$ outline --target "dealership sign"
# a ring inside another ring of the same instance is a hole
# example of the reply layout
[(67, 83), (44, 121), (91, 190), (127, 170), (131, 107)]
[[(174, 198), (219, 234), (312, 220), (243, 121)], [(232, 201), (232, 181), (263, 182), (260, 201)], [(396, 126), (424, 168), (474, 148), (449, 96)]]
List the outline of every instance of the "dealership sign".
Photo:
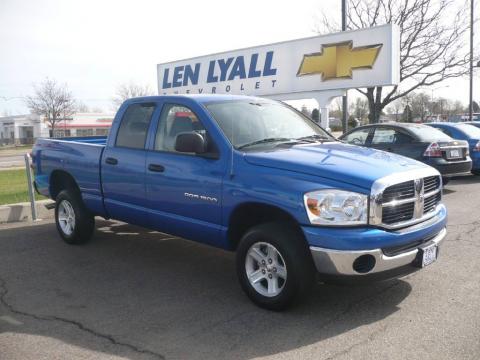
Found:
[(366, 29), (336, 33), (231, 51), (161, 64), (157, 66), (159, 94), (197, 94), (208, 93), (262, 95), (266, 96), (374, 86), (383, 86), (399, 84), (399, 31), (397, 26), (391, 24)]

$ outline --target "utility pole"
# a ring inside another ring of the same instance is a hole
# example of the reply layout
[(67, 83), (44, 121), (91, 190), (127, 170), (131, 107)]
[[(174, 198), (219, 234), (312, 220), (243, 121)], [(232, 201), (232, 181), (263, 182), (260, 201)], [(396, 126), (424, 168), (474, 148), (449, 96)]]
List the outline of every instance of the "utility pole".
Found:
[(470, 80), (469, 99), (469, 121), (473, 121), (473, 48), (474, 30), (473, 25), (474, 27), (474, 0), (471, 0), (471, 4), (470, 25), (470, 77), (469, 82)]
[[(342, 123), (343, 133), (345, 134), (348, 130), (348, 123), (347, 118), (348, 120), (348, 95), (347, 90), (345, 90), (345, 94), (342, 98)], [(347, 0), (342, 0), (342, 8), (341, 6), (342, 14), (342, 31), (346, 31), (347, 15)], [(473, 9), (472, 12), (473, 14)]]

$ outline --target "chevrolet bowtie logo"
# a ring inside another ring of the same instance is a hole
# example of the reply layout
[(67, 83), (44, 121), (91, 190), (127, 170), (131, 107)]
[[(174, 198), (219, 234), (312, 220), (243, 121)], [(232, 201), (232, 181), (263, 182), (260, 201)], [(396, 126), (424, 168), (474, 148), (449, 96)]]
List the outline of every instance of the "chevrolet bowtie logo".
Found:
[(352, 41), (349, 42), (324, 45), (321, 53), (317, 53), (304, 55), (302, 62), (298, 71), (297, 76), (316, 74), (322, 74), (324, 80), (339, 78), (352, 78), (352, 69), (357, 69), (364, 68), (371, 69), (383, 44), (352, 48)]

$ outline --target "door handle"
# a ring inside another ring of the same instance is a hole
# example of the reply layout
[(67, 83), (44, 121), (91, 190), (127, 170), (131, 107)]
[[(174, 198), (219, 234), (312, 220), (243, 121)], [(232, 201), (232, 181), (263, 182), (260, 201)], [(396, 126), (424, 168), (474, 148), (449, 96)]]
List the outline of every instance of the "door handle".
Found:
[(118, 160), (116, 158), (108, 157), (107, 157), (105, 161), (108, 164), (112, 165), (116, 165), (118, 164)]
[(157, 164), (149, 164), (148, 166), (148, 170), (154, 172), (163, 172), (165, 170), (164, 166)]

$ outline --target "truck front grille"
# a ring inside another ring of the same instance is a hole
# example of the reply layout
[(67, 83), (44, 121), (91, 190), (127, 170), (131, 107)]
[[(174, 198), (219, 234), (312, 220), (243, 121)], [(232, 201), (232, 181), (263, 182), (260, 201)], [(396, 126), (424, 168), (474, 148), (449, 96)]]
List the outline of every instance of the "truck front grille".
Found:
[(378, 218), (377, 225), (384, 226), (388, 228), (397, 228), (405, 226), (431, 216), (434, 212), (441, 200), (441, 180), (439, 175), (433, 176), (426, 176), (386, 186), (381, 193), (375, 195), (376, 202), (372, 201), (372, 205), (378, 208), (373, 210), (373, 215), (377, 214), (371, 218), (373, 225)]
[(385, 207), (383, 210), (382, 218), (382, 222), (386, 224), (393, 224), (402, 221), (406, 221), (412, 219), (414, 211), (414, 202), (410, 202), (401, 205)]
[(409, 181), (394, 185), (389, 187), (384, 191), (383, 196), (383, 202), (389, 202), (395, 200), (407, 199), (414, 197), (414, 180)]

